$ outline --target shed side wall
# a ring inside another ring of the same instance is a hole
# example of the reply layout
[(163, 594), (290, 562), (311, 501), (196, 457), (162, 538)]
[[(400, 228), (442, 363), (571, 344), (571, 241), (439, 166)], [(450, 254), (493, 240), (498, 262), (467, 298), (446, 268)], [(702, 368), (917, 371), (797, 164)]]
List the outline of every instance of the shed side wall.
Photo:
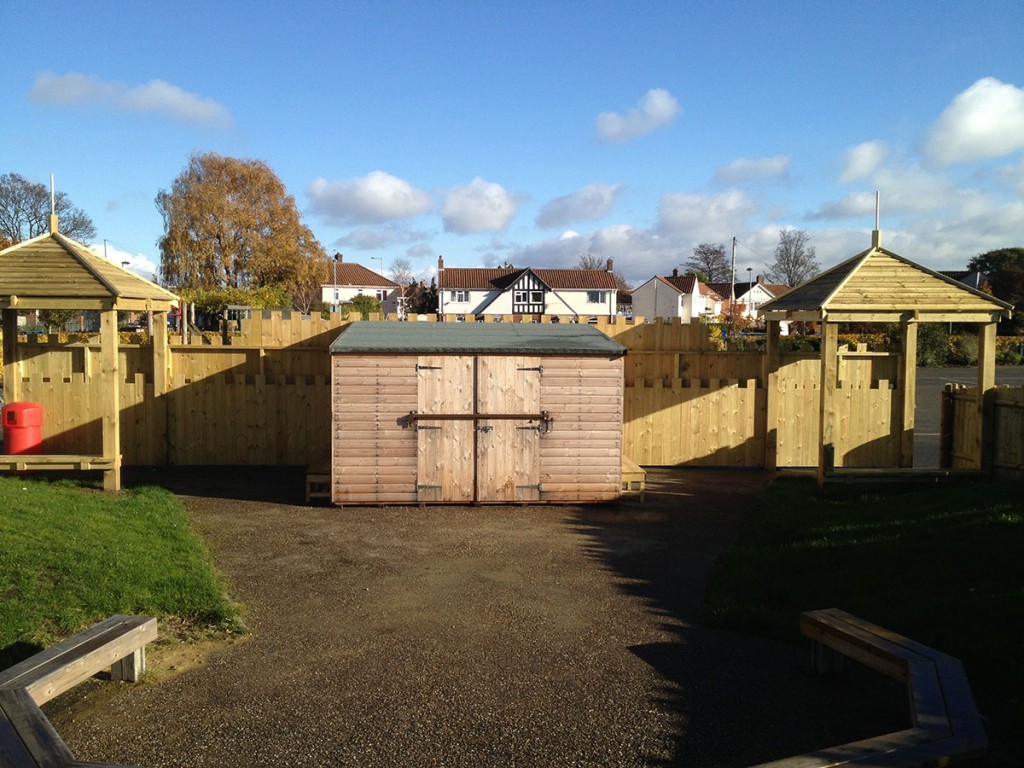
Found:
[(553, 414), (552, 430), (540, 439), (541, 500), (566, 502), (615, 500), (621, 495), (623, 358), (565, 357), (543, 357), (544, 372), (541, 381), (541, 407)]
[(417, 408), (417, 356), (388, 356), (384, 357), (335, 355), (332, 360), (332, 501), (337, 504), (407, 504), (416, 502), (417, 445), (415, 430), (403, 427), (405, 417)]

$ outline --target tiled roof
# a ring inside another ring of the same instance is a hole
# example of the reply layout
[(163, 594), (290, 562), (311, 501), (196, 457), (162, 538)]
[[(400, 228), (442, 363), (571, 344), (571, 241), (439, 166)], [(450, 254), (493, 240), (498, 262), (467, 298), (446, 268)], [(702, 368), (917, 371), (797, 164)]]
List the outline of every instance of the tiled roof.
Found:
[(671, 285), (683, 293), (689, 294), (693, 293), (694, 286), (699, 282), (695, 276), (691, 275), (674, 275), (661, 278), (667, 283)]
[[(356, 263), (338, 263), (336, 267), (336, 284), (340, 286), (373, 287), (383, 287), (396, 288), (398, 284)], [(334, 267), (330, 267), (329, 272), (330, 279), (335, 280)]]
[[(445, 267), (439, 274), (438, 288), (442, 290), (504, 290), (516, 281), (528, 269), (522, 268), (469, 268)], [(533, 273), (551, 289), (616, 290), (616, 283), (613, 274), (604, 270), (588, 269), (532, 269)]]

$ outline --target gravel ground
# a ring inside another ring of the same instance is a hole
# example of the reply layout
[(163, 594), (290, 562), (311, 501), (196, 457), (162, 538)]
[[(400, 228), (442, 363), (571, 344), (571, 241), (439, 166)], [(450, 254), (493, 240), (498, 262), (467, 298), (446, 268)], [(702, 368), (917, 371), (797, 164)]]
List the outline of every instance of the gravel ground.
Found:
[(904, 693), (889, 682), (867, 673), (822, 681), (807, 671), (807, 649), (700, 627), (699, 608), (717, 557), (729, 545), (765, 477), (756, 472), (657, 470), (649, 476), (647, 501), (590, 507), (448, 507), (336, 508), (298, 506), (302, 475), (280, 471), (158, 478), (182, 496), (238, 599), (246, 605), (253, 636), (222, 646), (200, 663), (185, 664), (180, 649), (159, 645), (149, 656), (154, 678), (138, 687), (90, 681), (45, 707), (60, 733), (79, 759), (147, 766), (728, 766), (747, 765), (905, 727)]

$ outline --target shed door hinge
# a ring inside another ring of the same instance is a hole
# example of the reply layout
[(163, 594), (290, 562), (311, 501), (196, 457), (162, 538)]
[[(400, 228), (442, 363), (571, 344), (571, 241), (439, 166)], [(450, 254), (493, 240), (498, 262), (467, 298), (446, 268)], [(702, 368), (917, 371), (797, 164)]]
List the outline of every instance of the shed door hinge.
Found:
[(428, 425), (416, 424), (415, 427), (417, 431), (428, 430), (439, 430), (443, 427)]
[(442, 366), (435, 366), (423, 365), (417, 364), (415, 368), (417, 372), (423, 370), (442, 370)]
[(543, 365), (535, 367), (522, 367), (516, 370), (523, 371), (537, 371), (542, 377), (543, 375), (544, 369)]
[(438, 490), (442, 487), (439, 485), (430, 485), (418, 484), (416, 487), (417, 491)]
[(542, 483), (538, 483), (534, 485), (519, 485), (515, 486), (517, 490), (535, 490), (542, 493)]

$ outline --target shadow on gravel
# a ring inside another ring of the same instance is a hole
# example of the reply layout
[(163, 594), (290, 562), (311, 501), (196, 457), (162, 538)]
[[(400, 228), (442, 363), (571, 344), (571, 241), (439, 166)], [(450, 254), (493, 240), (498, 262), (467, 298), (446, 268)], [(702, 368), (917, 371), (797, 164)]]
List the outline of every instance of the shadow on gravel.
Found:
[(627, 649), (658, 672), (664, 682), (661, 696), (652, 705), (673, 715), (678, 724), (673, 759), (650, 764), (710, 768), (751, 765), (908, 727), (904, 691), (892, 681), (850, 663), (846, 675), (822, 679), (810, 672), (806, 644), (784, 643), (702, 626), (702, 607), (718, 557), (728, 549), (767, 478), (754, 471), (663, 469), (649, 472), (646, 504), (628, 501), (616, 507), (580, 508), (574, 515), (575, 528), (588, 538), (588, 554), (618, 578), (621, 591), (645, 603), (675, 640), (634, 646)]
[(302, 466), (186, 466), (163, 468), (145, 467), (126, 467), (123, 471), (123, 483), (125, 487), (155, 486), (162, 487), (177, 495), (256, 501), (280, 504), (299, 505), (304, 504), (306, 467)]

